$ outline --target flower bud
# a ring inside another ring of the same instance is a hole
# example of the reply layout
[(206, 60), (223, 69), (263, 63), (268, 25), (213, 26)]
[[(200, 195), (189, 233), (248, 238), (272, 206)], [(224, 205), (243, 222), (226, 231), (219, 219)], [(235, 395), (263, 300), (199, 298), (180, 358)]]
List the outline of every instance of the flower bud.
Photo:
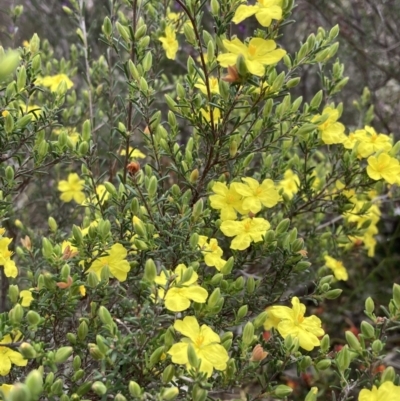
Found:
[[(171, 388), (164, 389), (162, 390), (161, 397), (163, 400), (170, 401), (174, 399), (179, 393), (179, 391), (177, 387), (169, 387)], [(186, 24), (185, 25), (186, 27)]]
[(340, 372), (343, 373), (349, 366), (351, 361), (350, 358), (350, 352), (348, 348), (348, 345), (345, 345), (338, 353), (335, 358), (337, 366)]
[(194, 169), (191, 173), (189, 179), (189, 180), (191, 183), (195, 183), (198, 180), (199, 176), (199, 171), (198, 169)]
[(96, 360), (101, 360), (105, 358), (105, 355), (101, 352), (99, 348), (96, 344), (90, 343), (89, 346), (89, 352), (93, 359)]
[(316, 365), (317, 370), (324, 370), (328, 369), (331, 365), (331, 360), (329, 359), (321, 359)]
[(193, 388), (192, 395), (192, 397), (193, 401), (205, 401), (207, 397), (208, 392), (197, 384), (195, 384)]
[(221, 295), (220, 288), (215, 288), (208, 300), (207, 305), (208, 305), (210, 309), (212, 309), (216, 306), (219, 301), (221, 297)]
[(317, 401), (318, 388), (316, 387), (312, 387), (308, 393), (304, 401)]
[(274, 394), (279, 398), (284, 398), (290, 395), (293, 391), (294, 390), (290, 387), (285, 385), (278, 385), (274, 390)]
[(366, 339), (370, 339), (375, 337), (375, 330), (373, 326), (369, 323), (365, 321), (362, 321), (361, 324), (361, 332)]
[(144, 277), (143, 275), (144, 280), (148, 281), (149, 282), (153, 282), (155, 278), (157, 275), (157, 269), (155, 264), (153, 260), (152, 259), (148, 259), (145, 264), (144, 273)]
[(9, 393), (7, 397), (7, 401), (24, 401), (31, 400), (31, 394), (28, 387), (25, 384), (17, 383), (12, 388)]
[(258, 362), (263, 360), (267, 357), (268, 353), (269, 352), (264, 351), (264, 350), (260, 344), (257, 344), (253, 349), (251, 359), (250, 357), (250, 361), (254, 362)]
[(28, 375), (25, 381), (25, 383), (27, 386), (30, 392), (33, 399), (38, 399), (41, 393), (42, 393), (43, 385), (43, 379), (42, 374), (38, 371), (40, 370), (32, 370)]
[(164, 346), (160, 346), (152, 353), (149, 360), (150, 366), (151, 367), (153, 366), (160, 361), (162, 354), (163, 356), (164, 350)]
[(130, 381), (128, 387), (129, 392), (132, 397), (136, 398), (140, 398), (142, 393), (142, 390), (138, 383), (134, 381)]
[(381, 340), (375, 340), (372, 344), (371, 346), (372, 350), (376, 353), (380, 353), (381, 352), (383, 348), (383, 344)]
[(110, 313), (104, 306), (100, 306), (98, 311), (98, 315), (100, 319), (102, 322), (103, 323), (107, 325), (113, 326), (114, 323)]
[(18, 302), (19, 296), (19, 289), (17, 285), (11, 285), (9, 286), (8, 295), (12, 304), (14, 304)]
[(99, 280), (96, 273), (92, 271), (91, 270), (88, 274), (87, 279), (87, 283), (88, 287), (93, 288), (97, 287), (100, 281)]
[(236, 319), (238, 322), (240, 321), (247, 315), (248, 311), (248, 305), (242, 305), (239, 309), (237, 313)]
[(168, 384), (173, 378), (175, 374), (175, 368), (173, 364), (169, 365), (164, 369), (162, 376), (162, 381), (164, 384)]
[(268, 314), (266, 311), (262, 311), (253, 321), (253, 324), (256, 329), (262, 326), (266, 320), (268, 316)]
[(233, 268), (234, 264), (234, 257), (230, 257), (225, 264), (221, 269), (221, 273), (224, 275), (226, 275), (230, 274)]
[(120, 393), (119, 393), (115, 396), (114, 401), (127, 401), (126, 397), (124, 396)]
[(351, 349), (359, 352), (362, 351), (362, 348), (360, 343), (356, 336), (350, 331), (346, 331), (345, 334), (346, 340), (348, 343)]
[(30, 326), (36, 326), (40, 323), (41, 319), (40, 315), (35, 311), (31, 310), (30, 309), (27, 313), (26, 318), (27, 321)]
[(368, 297), (365, 302), (365, 310), (368, 314), (372, 314), (374, 312), (375, 306), (374, 302), (371, 297)]
[(54, 361), (56, 364), (65, 362), (72, 354), (73, 350), (74, 349), (70, 346), (66, 346), (58, 349), (55, 354)]
[(328, 334), (325, 334), (323, 338), (321, 339), (320, 348), (322, 353), (327, 353), (329, 351), (330, 345), (330, 338)]
[(25, 359), (32, 359), (36, 357), (36, 352), (32, 345), (26, 342), (23, 342), (18, 349), (18, 350), (22, 355)]
[(8, 315), (10, 320), (13, 325), (18, 325), (21, 321), (23, 317), (24, 313), (23, 307), (19, 304), (17, 304), (10, 310)]
[(82, 320), (79, 325), (78, 328), (77, 332), (77, 336), (80, 341), (84, 341), (88, 333), (88, 326), (85, 320)]
[(254, 338), (254, 326), (251, 322), (247, 322), (243, 330), (242, 339), (244, 344), (249, 345), (253, 342)]
[(394, 382), (394, 381), (396, 377), (396, 373), (393, 367), (389, 366), (383, 371), (381, 379), (381, 384), (387, 381)]
[(93, 383), (91, 388), (97, 395), (101, 396), (105, 395), (107, 391), (107, 387), (101, 382), (99, 381), (97, 381)]
[(191, 366), (197, 369), (200, 365), (200, 361), (198, 358), (193, 345), (190, 342), (188, 345), (187, 351), (188, 361)]
[(399, 285), (395, 283), (393, 286), (393, 301), (397, 309), (400, 309), (400, 285)]

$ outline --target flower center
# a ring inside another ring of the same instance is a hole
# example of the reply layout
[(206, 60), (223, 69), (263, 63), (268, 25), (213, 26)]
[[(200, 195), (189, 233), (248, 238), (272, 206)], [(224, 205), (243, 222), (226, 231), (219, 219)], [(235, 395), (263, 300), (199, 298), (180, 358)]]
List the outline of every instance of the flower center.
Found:
[(257, 47), (253, 45), (249, 45), (248, 49), (249, 55), (252, 56), (250, 57), (255, 56), (257, 49)]
[(250, 231), (251, 227), (251, 221), (248, 221), (244, 223), (244, 229), (246, 232)]
[(204, 336), (202, 335), (198, 335), (195, 341), (195, 345), (200, 348), (203, 344), (204, 340)]

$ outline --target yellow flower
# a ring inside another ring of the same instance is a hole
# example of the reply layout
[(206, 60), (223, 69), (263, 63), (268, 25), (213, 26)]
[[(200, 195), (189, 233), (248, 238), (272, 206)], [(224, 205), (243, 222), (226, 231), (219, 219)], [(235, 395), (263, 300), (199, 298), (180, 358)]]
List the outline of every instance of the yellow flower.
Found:
[(251, 242), (259, 242), (263, 240), (263, 237), (268, 229), (270, 228), (270, 223), (263, 218), (247, 218), (241, 221), (233, 221), (229, 220), (223, 221), (220, 227), (221, 231), (228, 237), (236, 237), (232, 240), (230, 248), (234, 250), (242, 250), (246, 249), (250, 246)]
[(42, 78), (37, 78), (36, 80), (36, 84), (42, 86), (49, 87), (52, 92), (56, 92), (58, 87), (60, 83), (64, 81), (66, 83), (67, 89), (71, 89), (74, 84), (73, 83), (66, 74), (59, 74), (51, 76), (46, 76)]
[(339, 280), (347, 281), (348, 279), (348, 275), (347, 271), (342, 262), (335, 259), (329, 256), (324, 257), (325, 261), (325, 265), (332, 270), (336, 279)]
[(106, 185), (100, 184), (96, 186), (96, 192), (97, 196), (92, 195), (91, 197), (85, 199), (85, 200), (82, 204), (86, 206), (90, 205), (88, 204), (98, 205), (98, 199), (100, 200), (100, 204), (103, 205), (109, 198), (110, 194), (107, 190), (105, 186)]
[(52, 133), (56, 135), (58, 135), (62, 132), (65, 131), (74, 146), (77, 144), (81, 137), (79, 133), (73, 128), (64, 128), (60, 129), (53, 129)]
[(265, 66), (276, 64), (283, 58), (286, 53), (286, 51), (282, 49), (276, 49), (276, 43), (272, 40), (265, 40), (261, 38), (252, 38), (247, 46), (237, 38), (231, 41), (223, 39), (223, 43), (228, 52), (228, 53), (218, 55), (218, 60), (221, 66), (224, 67), (235, 65), (239, 55), (243, 55), (248, 71), (252, 74), (259, 76), (263, 76), (265, 73)]
[(18, 270), (13, 260), (11, 260), (11, 256), (14, 254), (8, 249), (9, 244), (13, 241), (12, 240), (11, 238), (4, 237), (0, 237), (0, 266), (4, 266), (4, 273), (6, 277), (11, 277), (15, 278), (18, 274)]
[(98, 226), (98, 221), (96, 220), (94, 221), (92, 221), (89, 225), (84, 228), (82, 228), (80, 229), (83, 237), (87, 235), (89, 231), (90, 227), (94, 228)]
[(32, 292), (29, 290), (22, 290), (19, 295), (21, 299), (21, 303), (20, 301), (21, 306), (25, 307), (29, 307), (34, 298), (33, 299)]
[(208, 242), (208, 236), (199, 236), (198, 244), (204, 256), (204, 260), (206, 265), (211, 267), (214, 266), (220, 271), (227, 261), (221, 258), (223, 254), (222, 249), (218, 245), (218, 241), (214, 238), (210, 238)]
[[(215, 125), (219, 124), (219, 121), (221, 117), (220, 109), (216, 107), (212, 107), (213, 113), (213, 119), (214, 125)], [(211, 121), (211, 116), (209, 108), (202, 108), (201, 111), (201, 113), (205, 120), (210, 123)]]
[(400, 400), (400, 386), (396, 386), (393, 382), (387, 381), (382, 384), (378, 388), (374, 385), (371, 390), (366, 389), (362, 389), (359, 394), (358, 401), (396, 401)]
[(289, 169), (285, 171), (284, 175), (284, 179), (279, 182), (278, 188), (283, 188), (284, 194), (286, 194), (289, 199), (292, 199), (294, 195), (298, 192), (300, 184), (300, 181), (298, 176), (290, 169)]
[(85, 199), (85, 195), (83, 191), (84, 185), (84, 180), (80, 180), (78, 174), (74, 173), (70, 173), (67, 180), (63, 180), (58, 183), (58, 190), (63, 193), (60, 195), (60, 199), (65, 202), (70, 202), (73, 200), (79, 204), (83, 203)]
[(14, 386), (15, 385), (3, 384), (1, 385), (0, 386), (0, 400), (2, 399), (1, 396), (3, 396), (3, 398), (7, 397), (9, 393)]
[(102, 256), (94, 261), (91, 266), (88, 270), (87, 273), (91, 271), (95, 272), (99, 279), (101, 278), (101, 272), (104, 267), (108, 266), (112, 276), (121, 282), (125, 281), (127, 277), (127, 274), (130, 270), (130, 266), (129, 262), (125, 259), (127, 256), (127, 250), (121, 244), (117, 243), (111, 247), (106, 256)]
[[(138, 158), (142, 159), (146, 157), (146, 155), (142, 153), (139, 149), (135, 148), (135, 150), (133, 147), (129, 146), (129, 158), (133, 159), (137, 159)], [(122, 156), (126, 155), (126, 149), (122, 149), (120, 152), (121, 157)]]
[(249, 211), (255, 214), (261, 210), (263, 205), (269, 208), (273, 207), (278, 203), (280, 198), (278, 193), (272, 180), (266, 178), (260, 185), (258, 181), (250, 177), (246, 177), (241, 179), (246, 184), (240, 183), (232, 183), (231, 187), (243, 197), (242, 208), (248, 212)]
[(324, 331), (321, 327), (321, 320), (314, 315), (307, 317), (303, 317), (306, 309), (305, 304), (301, 304), (297, 297), (292, 297), (292, 308), (284, 306), (273, 306), (267, 309), (268, 317), (264, 324), (264, 328), (268, 331), (272, 327), (276, 328), (282, 337), (285, 338), (290, 335), (294, 338), (298, 338), (300, 347), (310, 352), (316, 346), (320, 346), (320, 340), (317, 338), (324, 335)]
[(221, 210), (221, 220), (235, 220), (237, 216), (237, 212), (244, 214), (246, 214), (242, 207), (242, 197), (231, 185), (230, 189), (225, 183), (217, 182), (213, 185), (212, 190), (215, 193), (209, 197), (211, 207), (214, 209)]
[(6, 117), (10, 114), (8, 110), (3, 110), (2, 113), (1, 113), (3, 117)]
[[(339, 111), (331, 107), (325, 107), (323, 110), (322, 115), (328, 115), (329, 116), (327, 120), (318, 126), (318, 129), (321, 134), (322, 141), (326, 144), (337, 144), (345, 142), (347, 138), (345, 134), (344, 135), (345, 128), (343, 124), (337, 121), (339, 117)], [(321, 115), (315, 115), (311, 121), (314, 122), (319, 119)]]
[(188, 316), (181, 320), (177, 320), (174, 325), (174, 329), (185, 336), (182, 341), (172, 346), (168, 352), (172, 358), (172, 362), (178, 364), (185, 364), (189, 370), (191, 366), (188, 359), (188, 348), (191, 343), (197, 356), (201, 361), (199, 370), (207, 374), (207, 378), (211, 376), (214, 369), (222, 371), (226, 369), (227, 363), (229, 357), (227, 351), (220, 343), (220, 338), (218, 334), (214, 332), (211, 328), (205, 325), (200, 326), (196, 318), (192, 316)]
[[(214, 94), (219, 94), (219, 83), (218, 78), (213, 77), (209, 77), (209, 80), (210, 92)], [(207, 88), (205, 82), (200, 78), (199, 77), (195, 85), (196, 88), (200, 89), (201, 92), (207, 95)]]
[(172, 312), (180, 312), (190, 308), (190, 300), (199, 303), (205, 303), (209, 292), (197, 284), (198, 276), (196, 272), (193, 272), (190, 278), (184, 281), (184, 275), (188, 268), (183, 264), (179, 264), (176, 268), (173, 275), (169, 272), (167, 272), (167, 276), (163, 270), (155, 279), (155, 283), (162, 287), (158, 289), (158, 297), (164, 299), (165, 307)]
[(171, 25), (167, 25), (165, 31), (165, 36), (159, 38), (159, 40), (162, 44), (164, 50), (165, 50), (167, 58), (173, 60), (176, 58), (176, 54), (178, 50), (179, 46), (179, 44), (177, 40), (176, 39), (176, 32), (173, 26)]
[(86, 289), (84, 285), (80, 285), (79, 287), (79, 291), (82, 297), (84, 297), (86, 294)]
[(253, 6), (244, 5), (240, 5), (236, 11), (234, 17), (231, 21), (237, 24), (248, 18), (254, 14), (258, 21), (262, 26), (267, 27), (271, 25), (272, 19), (279, 20), (282, 18), (282, 7), (281, 9), (282, 1), (280, 0), (257, 0), (257, 4)]
[(382, 134), (377, 134), (374, 128), (369, 126), (365, 126), (364, 129), (358, 130), (357, 129), (354, 133), (350, 133), (348, 138), (344, 145), (347, 149), (352, 149), (358, 141), (357, 152), (359, 157), (365, 158), (379, 151), (388, 152), (392, 149), (392, 141), (390, 137), (386, 135)]
[(19, 366), (26, 366), (28, 361), (24, 359), (22, 355), (18, 352), (11, 349), (6, 345), (18, 341), (22, 336), (21, 332), (17, 332), (13, 339), (10, 334), (6, 334), (0, 342), (0, 375), (3, 376), (7, 375), (10, 372), (12, 364)]
[(367, 159), (368, 163), (367, 169), (367, 173), (370, 178), (374, 180), (378, 180), (383, 179), (390, 184), (395, 184), (393, 183), (399, 182), (400, 177), (400, 168), (399, 161), (386, 153), (381, 153), (378, 157), (374, 156), (371, 156)]

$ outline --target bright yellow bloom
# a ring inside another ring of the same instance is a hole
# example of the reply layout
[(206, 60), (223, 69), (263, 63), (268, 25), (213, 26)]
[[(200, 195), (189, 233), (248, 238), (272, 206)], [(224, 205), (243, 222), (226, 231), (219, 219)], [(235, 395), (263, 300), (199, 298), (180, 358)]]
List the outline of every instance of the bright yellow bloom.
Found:
[[(176, 268), (173, 275), (171, 272), (167, 272), (167, 276), (163, 270), (155, 279), (155, 283), (162, 287), (158, 289), (158, 297), (164, 299), (165, 307), (172, 312), (180, 312), (190, 308), (190, 301), (201, 303), (205, 303), (209, 292), (197, 284), (198, 276), (194, 271), (189, 279), (184, 281), (183, 277), (188, 268), (183, 264), (179, 264)], [(171, 280), (171, 276), (177, 276)]]
[(342, 262), (335, 259), (329, 256), (324, 257), (325, 261), (325, 265), (332, 270), (334, 275), (337, 280), (341, 280), (346, 281), (348, 280), (348, 275), (347, 271)]
[[(146, 155), (142, 153), (139, 149), (135, 148), (135, 150), (133, 147), (129, 146), (129, 158), (133, 159), (137, 159), (138, 158), (142, 159), (146, 157)], [(126, 156), (126, 150), (125, 148), (120, 151), (120, 155), (124, 156), (125, 154)]]
[(30, 290), (22, 290), (19, 295), (21, 299), (21, 303), (20, 301), (21, 306), (25, 307), (29, 307), (31, 303), (34, 299)]
[(279, 194), (272, 180), (270, 179), (265, 179), (261, 184), (253, 178), (249, 177), (246, 177), (241, 180), (246, 184), (233, 182), (230, 187), (232, 188), (243, 197), (242, 208), (248, 212), (249, 211), (255, 214), (261, 210), (263, 205), (270, 208), (276, 205), (280, 200)]
[(73, 200), (80, 205), (85, 199), (85, 195), (83, 191), (84, 185), (84, 181), (79, 178), (78, 174), (74, 173), (70, 173), (67, 180), (61, 180), (58, 185), (58, 190), (63, 193), (60, 195), (60, 199), (65, 202), (70, 202)]
[(79, 291), (82, 297), (84, 297), (86, 294), (86, 289), (84, 285), (80, 285), (79, 287)]
[(68, 137), (71, 141), (74, 146), (78, 143), (81, 137), (79, 133), (73, 128), (63, 128), (61, 129), (53, 129), (52, 133), (58, 136), (63, 131), (67, 133)]
[(239, 55), (243, 55), (248, 71), (252, 74), (259, 76), (263, 76), (265, 73), (265, 66), (276, 64), (283, 58), (286, 53), (286, 51), (282, 49), (276, 49), (276, 43), (272, 40), (267, 40), (260, 38), (252, 38), (247, 46), (237, 38), (231, 41), (223, 39), (223, 43), (228, 52), (228, 53), (218, 55), (218, 60), (221, 66), (224, 67), (235, 65)]
[(354, 133), (350, 133), (348, 139), (342, 144), (348, 149), (353, 149), (354, 145), (358, 142), (357, 151), (358, 156), (362, 158), (366, 158), (371, 155), (379, 151), (388, 152), (392, 149), (392, 141), (390, 137), (384, 134), (377, 134), (374, 128), (369, 126), (365, 126), (364, 129), (356, 130)]
[[(325, 107), (323, 110), (322, 115), (327, 115), (329, 116), (327, 120), (318, 126), (318, 129), (321, 135), (321, 138), (324, 143), (329, 145), (332, 144), (339, 144), (345, 142), (347, 138), (345, 134), (344, 135), (345, 128), (343, 124), (337, 121), (339, 117), (339, 111), (331, 107)], [(321, 117), (321, 115), (317, 115), (310, 121), (314, 122)]]
[(8, 249), (9, 244), (13, 241), (12, 240), (11, 238), (4, 237), (0, 237), (0, 266), (4, 266), (4, 273), (6, 277), (11, 277), (15, 278), (18, 274), (18, 270), (13, 260), (11, 260), (11, 256), (14, 254)]
[[(209, 77), (209, 80), (210, 92), (214, 94), (219, 94), (219, 82), (217, 78), (213, 77)], [(201, 92), (207, 95), (207, 88), (205, 82), (200, 78), (199, 78), (196, 83), (195, 86), (196, 88), (200, 89)]]
[(306, 310), (305, 305), (301, 303), (297, 297), (292, 297), (292, 308), (277, 305), (269, 308), (267, 310), (268, 317), (264, 324), (264, 327), (267, 331), (273, 327), (277, 329), (281, 336), (285, 339), (289, 334), (294, 338), (298, 338), (300, 347), (310, 352), (315, 347), (320, 345), (320, 340), (317, 338), (324, 335), (324, 331), (321, 326), (321, 320), (314, 315), (307, 317), (303, 317)]
[(37, 78), (36, 80), (36, 84), (42, 86), (49, 87), (52, 92), (56, 92), (58, 87), (63, 80), (66, 84), (68, 90), (69, 89), (74, 85), (73, 83), (66, 74), (56, 74), (58, 75), (50, 76), (46, 76), (42, 78)]
[(188, 345), (192, 345), (197, 356), (201, 360), (200, 371), (206, 373), (208, 378), (212, 375), (213, 369), (222, 371), (226, 369), (227, 363), (229, 357), (227, 351), (220, 343), (220, 338), (218, 334), (214, 332), (211, 328), (205, 325), (200, 326), (196, 318), (192, 316), (188, 316), (181, 320), (177, 320), (174, 325), (174, 329), (185, 336), (182, 341), (172, 346), (168, 352), (172, 358), (172, 362), (178, 364), (185, 364), (189, 370), (191, 367), (188, 358)]
[(242, 197), (231, 185), (230, 189), (225, 183), (217, 182), (213, 185), (212, 190), (215, 194), (209, 197), (211, 208), (221, 210), (221, 220), (235, 220), (237, 216), (237, 212), (243, 214), (247, 213), (242, 209)]
[(230, 248), (234, 250), (243, 250), (248, 248), (252, 242), (259, 242), (263, 240), (263, 236), (267, 233), (266, 232), (270, 227), (270, 223), (263, 218), (247, 218), (240, 221), (235, 221), (229, 220), (223, 221), (220, 227), (221, 231), (228, 237), (236, 237), (232, 240)]
[(165, 50), (167, 58), (173, 60), (176, 58), (176, 54), (178, 50), (179, 46), (179, 44), (177, 40), (176, 39), (176, 32), (175, 28), (171, 25), (167, 25), (165, 31), (165, 36), (159, 38), (159, 40), (162, 44), (164, 50)]
[(1, 396), (3, 396), (3, 398), (7, 397), (9, 393), (14, 386), (15, 385), (3, 384), (1, 385), (0, 386), (0, 400), (2, 399)]
[(10, 334), (6, 334), (0, 342), (0, 375), (3, 376), (7, 375), (10, 372), (12, 364), (19, 366), (26, 366), (28, 361), (24, 359), (22, 355), (18, 352), (8, 347), (6, 345), (18, 341), (22, 336), (21, 332), (17, 332), (13, 339)]
[(82, 204), (86, 206), (90, 204), (97, 205), (98, 205), (98, 198), (102, 206), (109, 198), (110, 194), (107, 190), (105, 186), (106, 185), (100, 184), (96, 186), (96, 192), (97, 196), (92, 195), (90, 198), (86, 198), (84, 202)]
[(254, 14), (258, 21), (262, 26), (267, 27), (271, 25), (272, 19), (279, 20), (282, 18), (282, 7), (281, 9), (282, 1), (280, 0), (257, 0), (257, 4), (249, 6), (247, 5), (240, 5), (236, 11), (234, 17), (231, 21), (237, 24), (248, 18)]
[(396, 401), (400, 400), (400, 386), (396, 386), (393, 382), (387, 381), (382, 384), (378, 388), (374, 385), (371, 390), (366, 389), (362, 389), (359, 394), (358, 401)]
[(279, 182), (278, 189), (283, 188), (284, 194), (286, 194), (289, 199), (292, 199), (294, 195), (298, 192), (300, 184), (300, 181), (298, 175), (297, 175), (290, 169), (289, 169), (285, 171), (284, 175), (284, 179)]
[(101, 272), (104, 267), (108, 266), (112, 276), (121, 282), (125, 281), (127, 277), (127, 274), (130, 270), (130, 266), (129, 261), (125, 260), (127, 256), (127, 250), (121, 244), (117, 243), (111, 247), (106, 256), (102, 256), (94, 261), (91, 266), (88, 270), (87, 273), (91, 271), (95, 272), (99, 279), (101, 276)]
[[(220, 109), (216, 107), (212, 107), (213, 113), (213, 119), (214, 125), (218, 125), (221, 117)], [(211, 116), (209, 108), (202, 108), (201, 111), (201, 113), (205, 120), (210, 123), (211, 121)]]
[(223, 251), (218, 245), (218, 241), (214, 238), (210, 238), (208, 242), (208, 236), (199, 236), (198, 244), (204, 256), (204, 260), (206, 265), (211, 267), (214, 266), (220, 271), (225, 264), (227, 260), (222, 259)]
[(94, 221), (92, 221), (89, 225), (84, 228), (82, 228), (80, 229), (83, 237), (87, 235), (89, 231), (90, 227), (94, 228), (98, 226), (98, 221), (96, 220)]
[(399, 181), (400, 177), (400, 168), (399, 161), (386, 153), (382, 153), (378, 156), (371, 156), (367, 159), (368, 163), (367, 169), (367, 173), (370, 178), (374, 180), (378, 180), (383, 179), (390, 184), (393, 184)]

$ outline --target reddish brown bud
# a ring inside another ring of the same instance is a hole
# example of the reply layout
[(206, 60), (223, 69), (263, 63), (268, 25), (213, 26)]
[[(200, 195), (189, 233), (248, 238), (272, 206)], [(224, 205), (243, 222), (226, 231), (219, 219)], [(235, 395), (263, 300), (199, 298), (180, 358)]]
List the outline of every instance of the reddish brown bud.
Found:
[(261, 345), (259, 344), (257, 344), (254, 348), (252, 352), (252, 357), (251, 355), (250, 361), (261, 361), (267, 357), (268, 353), (269, 352), (264, 351)]

